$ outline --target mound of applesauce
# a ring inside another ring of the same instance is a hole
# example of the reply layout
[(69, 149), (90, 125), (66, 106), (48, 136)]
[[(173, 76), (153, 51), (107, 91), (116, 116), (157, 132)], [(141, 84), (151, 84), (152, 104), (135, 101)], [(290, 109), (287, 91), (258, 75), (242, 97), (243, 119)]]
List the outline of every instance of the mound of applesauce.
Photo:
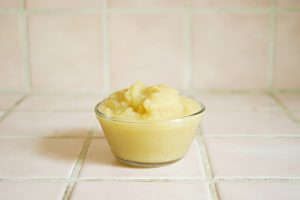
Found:
[(106, 99), (98, 104), (95, 109), (97, 117), (103, 129), (105, 135), (113, 153), (118, 159), (130, 165), (145, 166), (157, 166), (173, 162), (183, 157), (192, 142), (195, 132), (200, 120), (200, 114), (205, 108), (197, 102), (190, 98), (179, 95), (178, 91), (165, 85), (158, 85), (148, 86), (141, 82), (137, 82), (128, 88), (123, 89), (112, 94)]

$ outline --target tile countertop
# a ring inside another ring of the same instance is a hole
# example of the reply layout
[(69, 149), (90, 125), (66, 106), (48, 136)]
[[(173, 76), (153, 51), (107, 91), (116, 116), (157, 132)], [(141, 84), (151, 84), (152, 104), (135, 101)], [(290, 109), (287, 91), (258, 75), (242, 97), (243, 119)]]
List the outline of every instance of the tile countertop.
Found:
[(213, 93), (201, 93), (193, 96), (205, 103), (207, 109), (204, 114), (200, 129), (188, 153), (185, 158), (173, 164), (159, 168), (133, 168), (127, 167), (114, 159), (99, 126), (94, 118), (93, 107), (102, 97), (95, 95), (30, 95), (0, 94), (0, 199), (32, 199), (64, 199), (87, 200), (99, 199), (112, 200), (138, 200), (142, 199), (157, 200), (249, 200), (257, 199), (270, 200), (300, 200), (300, 94), (287, 94), (241, 93), (237, 94)]

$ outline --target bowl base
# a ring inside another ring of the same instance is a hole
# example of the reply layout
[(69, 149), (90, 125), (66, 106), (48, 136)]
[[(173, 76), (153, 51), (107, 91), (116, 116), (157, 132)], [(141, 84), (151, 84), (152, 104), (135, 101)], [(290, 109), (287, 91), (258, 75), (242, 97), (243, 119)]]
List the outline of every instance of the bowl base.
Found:
[(155, 163), (144, 163), (140, 162), (130, 161), (117, 157), (116, 157), (119, 161), (125, 164), (136, 167), (143, 167), (148, 168), (159, 167), (174, 163), (175, 162), (179, 161), (181, 158), (174, 160), (165, 162)]

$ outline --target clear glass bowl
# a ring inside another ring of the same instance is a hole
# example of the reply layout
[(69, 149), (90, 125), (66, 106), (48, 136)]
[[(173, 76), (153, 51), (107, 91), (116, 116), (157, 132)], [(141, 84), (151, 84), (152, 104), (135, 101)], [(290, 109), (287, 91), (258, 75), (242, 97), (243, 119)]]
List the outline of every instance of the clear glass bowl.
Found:
[(181, 159), (185, 155), (191, 144), (199, 124), (201, 115), (205, 109), (204, 105), (199, 103), (201, 108), (191, 115), (169, 120), (130, 120), (107, 116), (98, 109), (102, 102), (101, 102), (96, 105), (95, 110), (96, 116), (101, 125), (111, 149), (116, 158), (122, 162), (130, 165), (144, 167), (155, 167), (171, 163)]

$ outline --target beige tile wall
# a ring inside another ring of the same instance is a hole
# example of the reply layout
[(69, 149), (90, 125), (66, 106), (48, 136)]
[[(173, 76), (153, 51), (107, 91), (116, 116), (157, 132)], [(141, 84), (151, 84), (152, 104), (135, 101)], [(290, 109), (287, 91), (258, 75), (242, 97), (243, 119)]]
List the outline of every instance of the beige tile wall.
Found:
[(50, 0), (0, 0), (0, 91), (105, 91), (126, 86), (139, 79), (150, 84), (165, 83), (181, 89), (228, 90), (257, 90), (266, 89), (290, 91), (300, 91), (300, 0), (230, 0), (224, 1), (210, 0)]

